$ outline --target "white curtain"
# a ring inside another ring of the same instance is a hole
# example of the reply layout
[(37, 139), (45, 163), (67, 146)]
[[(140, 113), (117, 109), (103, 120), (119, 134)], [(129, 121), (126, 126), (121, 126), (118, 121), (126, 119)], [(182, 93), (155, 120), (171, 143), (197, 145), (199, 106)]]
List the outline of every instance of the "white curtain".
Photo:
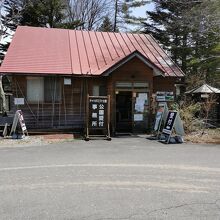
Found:
[(27, 77), (27, 100), (30, 102), (34, 102), (38, 103), (39, 102), (43, 102), (44, 100), (44, 78), (42, 77)]

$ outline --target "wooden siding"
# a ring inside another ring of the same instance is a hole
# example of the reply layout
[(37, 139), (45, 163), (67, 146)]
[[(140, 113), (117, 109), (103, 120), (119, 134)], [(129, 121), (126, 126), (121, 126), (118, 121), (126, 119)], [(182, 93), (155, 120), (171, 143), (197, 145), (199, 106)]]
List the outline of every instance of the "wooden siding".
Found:
[[(142, 61), (137, 58), (135, 58), (130, 61), (113, 72), (110, 76), (108, 82), (108, 90), (109, 94), (111, 97), (111, 123), (114, 133), (116, 124), (115, 120), (116, 114), (115, 109), (116, 111), (115, 92), (115, 86), (116, 82), (120, 81), (123, 82), (145, 82), (149, 83), (149, 96), (150, 98), (152, 94), (153, 82), (153, 71), (152, 69), (147, 67)], [(151, 121), (147, 122), (150, 123), (150, 122)]]
[(158, 91), (166, 91), (171, 92), (173, 91), (175, 95), (176, 90), (175, 85), (176, 81), (177, 83), (178, 78), (176, 77), (168, 77), (156, 76), (155, 78), (154, 76), (153, 83), (153, 93), (156, 93)]
[(37, 128), (41, 129), (48, 128), (82, 128), (84, 124), (84, 117), (85, 97), (87, 93), (86, 90), (85, 80), (83, 78), (79, 78), (71, 77), (72, 83), (71, 85), (64, 85), (64, 77), (60, 77), (61, 85), (61, 103), (46, 103), (42, 102), (36, 103), (32, 103), (27, 101), (27, 93), (26, 95), (27, 87), (27, 81), (26, 76), (18, 76), (13, 78), (13, 93), (15, 97), (25, 98), (25, 105), (17, 106), (13, 106), (13, 113), (16, 109), (20, 109), (23, 111), (26, 123), (28, 128)]
[[(144, 82), (148, 83), (149, 101), (149, 110), (148, 121), (149, 127), (153, 120), (151, 109), (150, 96), (157, 91), (175, 91), (175, 87), (176, 77), (154, 77), (152, 69), (146, 66), (142, 61), (137, 58), (134, 58), (117, 69), (108, 76), (98, 77), (97, 76), (71, 77), (67, 76), (67, 78), (71, 78), (73, 84), (69, 85), (64, 85), (64, 80), (65, 76), (54, 76), (60, 78), (61, 84), (61, 103), (30, 103), (25, 100), (25, 105), (17, 106), (13, 105), (11, 112), (12, 114), (17, 109), (22, 109), (28, 129), (54, 129), (59, 128), (80, 129), (84, 128), (85, 110), (85, 102), (87, 94), (92, 95), (94, 85), (105, 85), (107, 90), (107, 94), (111, 96), (111, 126), (113, 133), (115, 128), (115, 119), (116, 115), (115, 111), (116, 107), (115, 98), (115, 86), (116, 82)], [(27, 92), (27, 76), (13, 76), (12, 81), (13, 97), (27, 98), (26, 90)]]

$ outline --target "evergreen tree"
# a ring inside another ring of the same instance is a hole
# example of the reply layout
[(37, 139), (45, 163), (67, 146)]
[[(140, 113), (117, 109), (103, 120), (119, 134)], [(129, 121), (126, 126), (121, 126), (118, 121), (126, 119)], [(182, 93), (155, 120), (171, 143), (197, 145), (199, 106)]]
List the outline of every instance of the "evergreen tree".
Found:
[(4, 11), (5, 12), (1, 14), (2, 31), (1, 29), (2, 38), (4, 39), (4, 43), (1, 43), (0, 46), (0, 60), (2, 60), (8, 48), (10, 43), (7, 41), (11, 41), (7, 38), (10, 38), (16, 29), (19, 24), (20, 24), (20, 20), (22, 16), (21, 14), (24, 7), (24, 1), (22, 0), (4, 0), (2, 4), (2, 8)]
[(147, 23), (145, 23), (145, 33), (150, 33), (163, 45), (164, 49), (170, 51), (172, 57), (175, 62), (179, 63), (179, 64), (184, 72), (187, 68), (187, 56), (192, 52), (188, 41), (190, 33), (190, 28), (187, 22), (184, 18), (185, 18), (185, 13), (197, 4), (199, 4), (194, 0), (188, 0), (184, 1), (180, 0), (171, 1), (165, 0), (154, 0), (155, 6), (155, 11), (147, 11), (148, 18), (149, 18)]
[(141, 0), (114, 0), (114, 4), (113, 9), (114, 16), (113, 21), (114, 19), (113, 25), (113, 29), (115, 33), (118, 30), (116, 29), (121, 29), (125, 28), (125, 24), (136, 24), (137, 22), (143, 20), (139, 17), (133, 16), (132, 13), (132, 9), (133, 9), (146, 5), (146, 3), (149, 1)]
[(144, 23), (145, 29), (145, 33), (150, 33), (161, 43), (165, 50), (169, 51), (174, 61), (178, 63), (183, 71), (189, 75), (188, 79), (192, 76), (196, 76), (197, 82), (201, 79), (209, 81), (211, 75), (213, 76), (214, 69), (217, 70), (217, 53), (220, 33), (219, 30), (220, 28), (219, 1), (215, 0), (211, 1), (207, 0), (200, 1), (196, 0), (184, 0), (186, 1), (178, 0), (173, 1), (163, 0), (154, 0), (155, 6), (155, 11), (147, 11), (148, 21)]
[[(5, 0), (3, 5), (4, 9), (4, 14), (1, 18), (3, 29), (3, 33), (4, 38), (8, 37), (13, 35), (18, 25), (22, 25), (40, 27), (54, 27), (69, 28), (73, 29), (81, 24), (79, 21), (66, 22), (66, 12), (65, 14), (66, 5), (64, 0)], [(6, 42), (0, 45), (0, 59), (3, 59), (4, 55), (8, 48), (10, 43)]]
[(26, 4), (22, 12), (22, 17), (20, 21), (20, 25), (38, 26), (46, 27), (47, 26), (52, 28), (61, 23), (65, 17), (64, 11), (66, 6), (62, 0), (26, 0)]
[(107, 16), (106, 16), (103, 21), (103, 22), (98, 30), (100, 31), (107, 32), (113, 32), (114, 28), (113, 30), (113, 26), (112, 23), (109, 17)]
[(218, 0), (212, 1), (204, 0), (202, 3), (190, 10), (186, 16), (190, 20), (192, 25), (191, 38), (191, 46), (193, 49), (193, 53), (189, 62), (189, 71), (192, 76), (192, 74), (196, 75), (205, 82), (209, 82), (213, 85), (220, 86), (220, 25), (220, 3)]

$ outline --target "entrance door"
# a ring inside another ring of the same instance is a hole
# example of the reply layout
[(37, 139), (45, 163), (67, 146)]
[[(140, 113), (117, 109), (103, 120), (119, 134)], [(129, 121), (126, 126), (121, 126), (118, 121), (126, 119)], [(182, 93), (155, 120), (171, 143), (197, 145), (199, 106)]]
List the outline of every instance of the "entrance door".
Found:
[(116, 94), (116, 131), (119, 132), (132, 132), (132, 91), (118, 91), (118, 94)]

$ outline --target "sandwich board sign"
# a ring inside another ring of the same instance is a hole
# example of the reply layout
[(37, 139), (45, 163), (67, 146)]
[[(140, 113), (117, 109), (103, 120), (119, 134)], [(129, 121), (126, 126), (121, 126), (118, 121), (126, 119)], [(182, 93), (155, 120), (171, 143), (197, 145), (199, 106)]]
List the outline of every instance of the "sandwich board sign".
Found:
[[(110, 112), (110, 96), (88, 96), (87, 99), (87, 121), (86, 140), (89, 140), (89, 136), (106, 136), (109, 141), (110, 139), (110, 133), (109, 124), (110, 118), (109, 120)], [(94, 131), (96, 130), (101, 130), (105, 132), (107, 134), (105, 135), (90, 135), (90, 131)]]
[(15, 113), (11, 130), (10, 135), (14, 134), (16, 131), (16, 129), (19, 121), (19, 123), (20, 127), (22, 131), (22, 132), (24, 136), (26, 132), (27, 136), (28, 134), (26, 126), (24, 119), (23, 114), (21, 110), (17, 110)]
[(175, 133), (181, 136), (184, 136), (185, 134), (182, 121), (178, 112), (177, 114), (174, 126)]
[(177, 134), (181, 136), (185, 135), (184, 134), (184, 132), (183, 125), (178, 112), (176, 111), (169, 111), (168, 113), (164, 127), (162, 131), (162, 133), (166, 135), (167, 137), (166, 143), (169, 143), (170, 138), (174, 128), (175, 131), (176, 133)]
[(172, 132), (174, 125), (175, 120), (177, 115), (177, 112), (175, 111), (169, 111), (167, 117), (164, 127), (162, 131), (165, 135), (166, 134), (170, 135)]
[(154, 127), (154, 131), (157, 132), (157, 138), (158, 138), (160, 131), (162, 122), (164, 122), (164, 124), (167, 117), (168, 111), (167, 103), (159, 103), (155, 119)]

